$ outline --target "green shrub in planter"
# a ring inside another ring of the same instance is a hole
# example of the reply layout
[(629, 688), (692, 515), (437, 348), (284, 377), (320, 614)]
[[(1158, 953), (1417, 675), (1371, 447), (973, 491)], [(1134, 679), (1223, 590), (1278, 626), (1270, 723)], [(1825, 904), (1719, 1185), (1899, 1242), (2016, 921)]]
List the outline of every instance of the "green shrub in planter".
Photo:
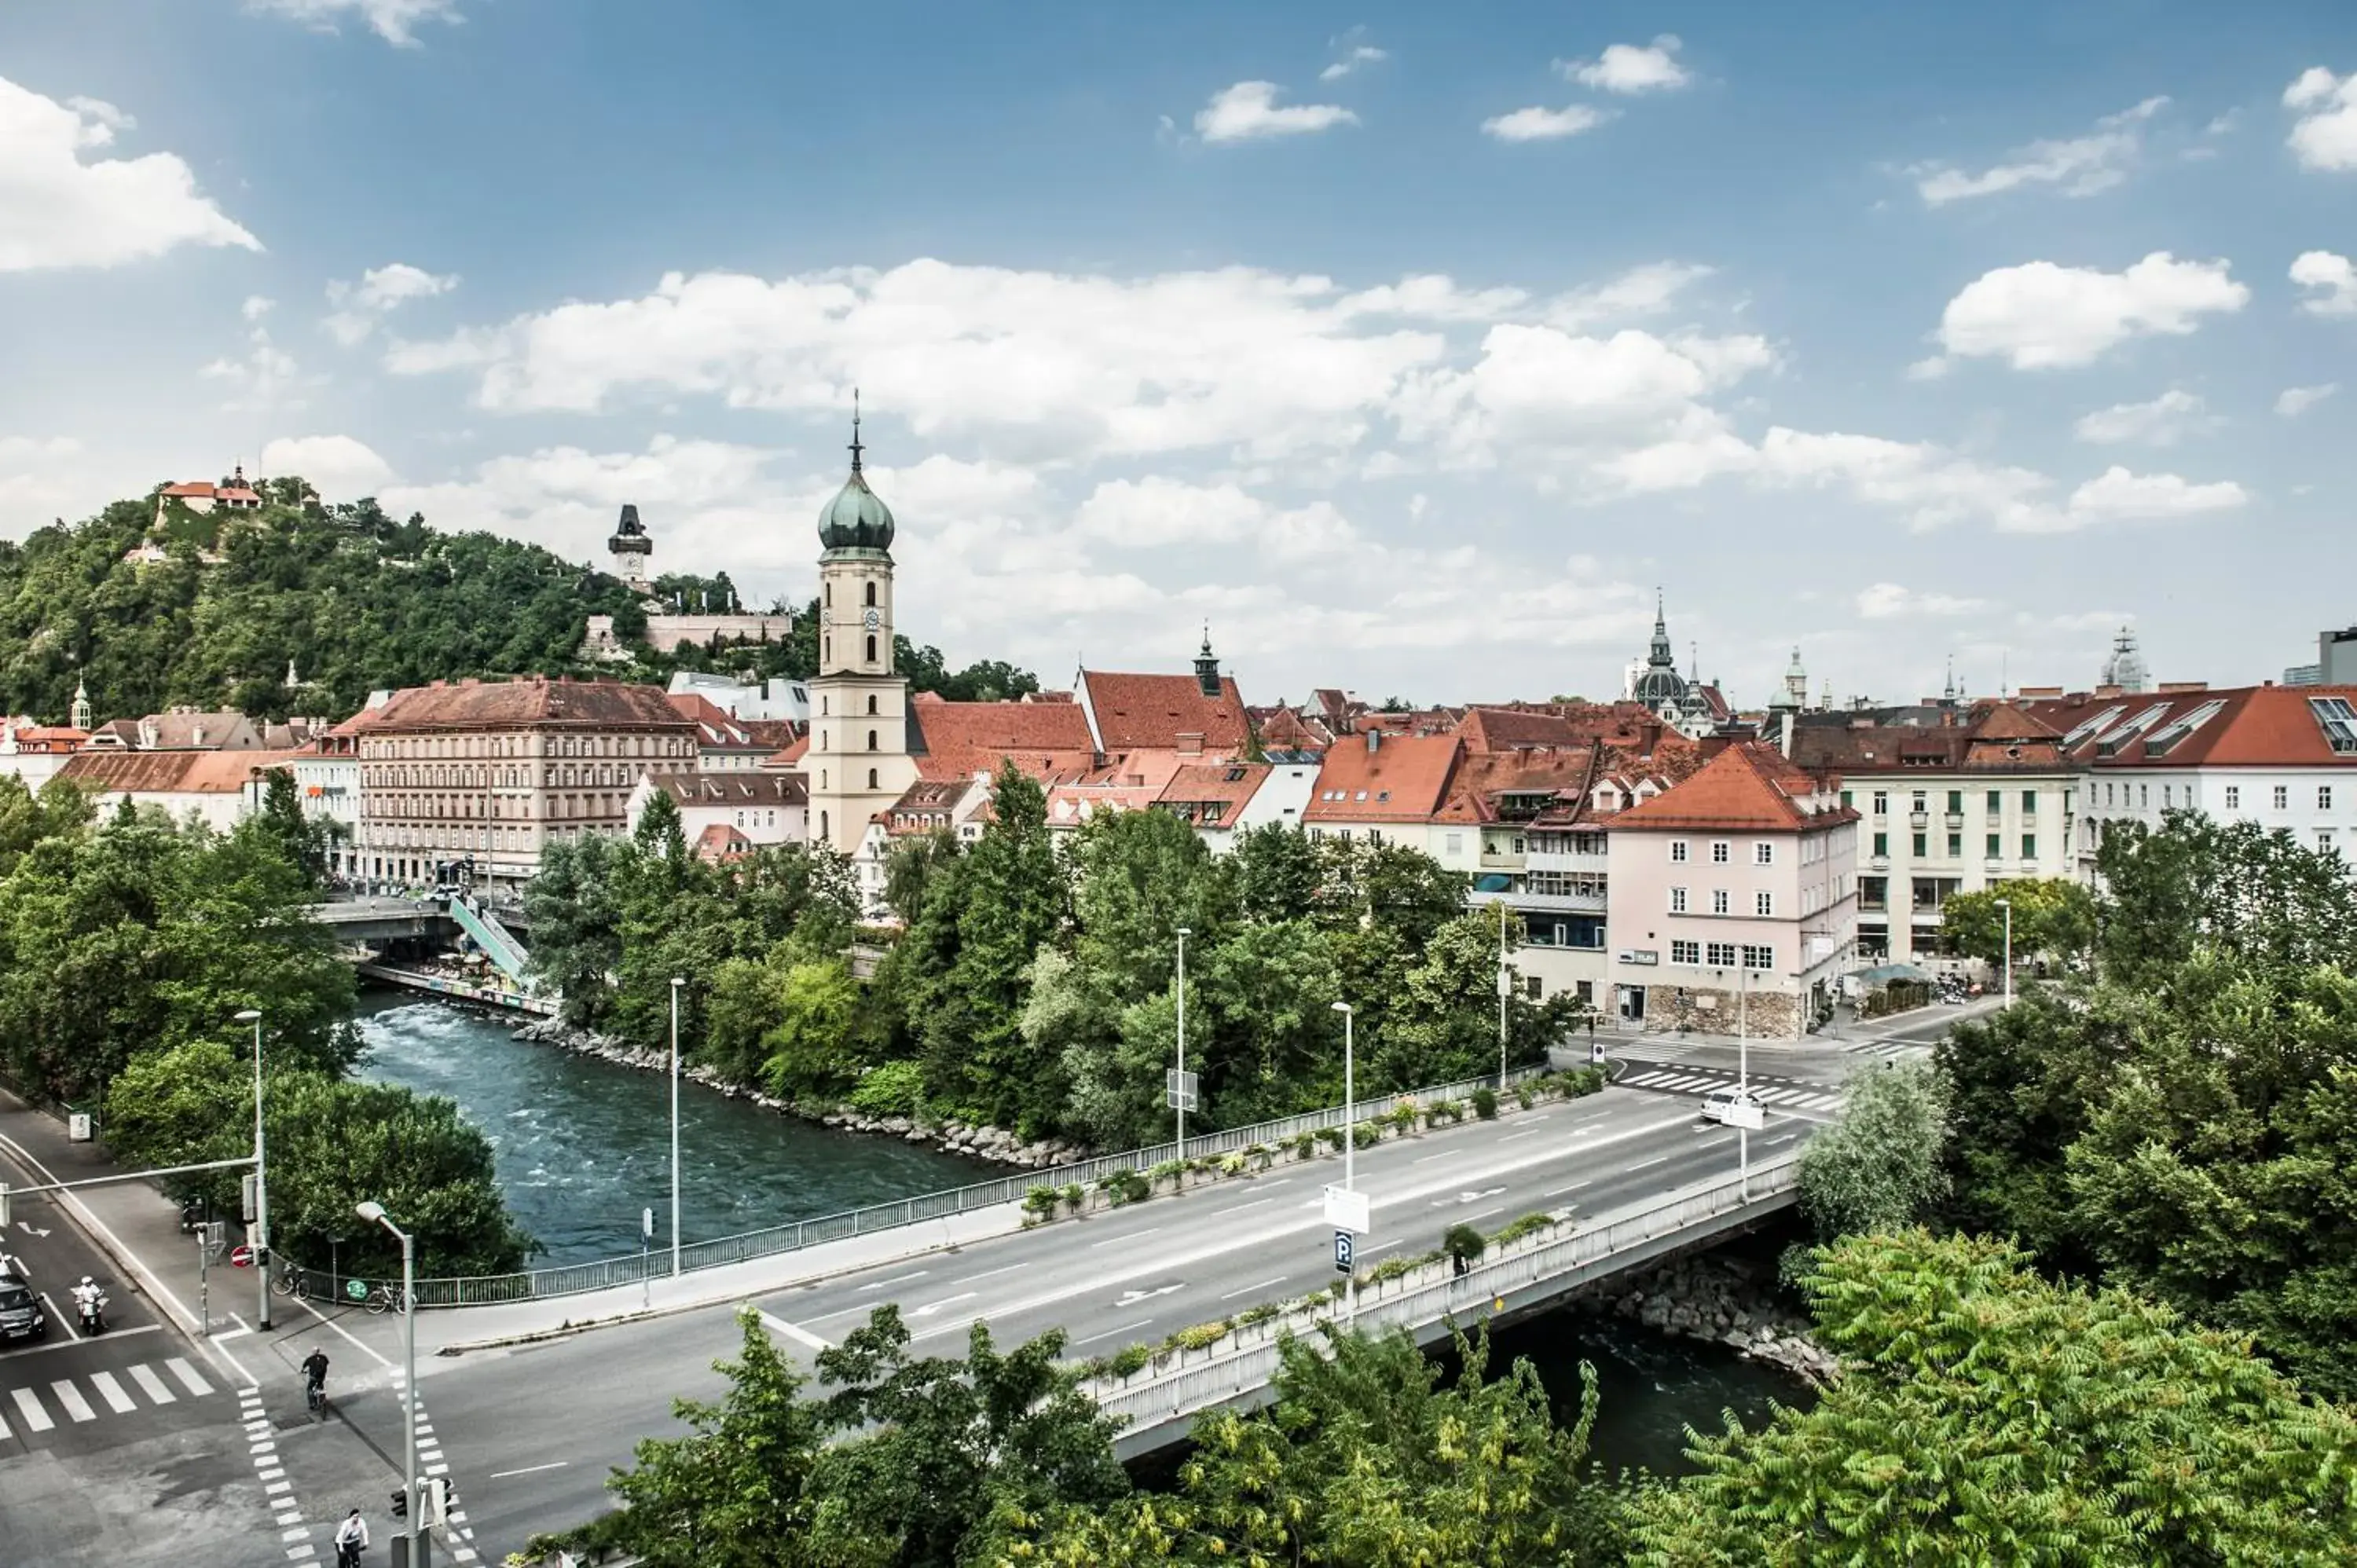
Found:
[(1060, 1197), (1068, 1213), (1079, 1213), (1085, 1204), (1087, 1196), (1085, 1188), (1076, 1182), (1065, 1185), (1060, 1190)]
[(1520, 1109), (1530, 1110), (1535, 1102), (1536, 1096), (1532, 1086), (1526, 1082), (1516, 1087), (1515, 1093)]
[(1058, 1201), (1058, 1193), (1051, 1186), (1039, 1185), (1029, 1188), (1023, 1202), (1023, 1207), (1028, 1216), (1042, 1220), (1051, 1219), (1054, 1216)]
[(1171, 1336), (1169, 1343), (1181, 1350), (1198, 1350), (1206, 1348), (1227, 1337), (1232, 1330), (1232, 1322), (1224, 1319), (1183, 1328)]
[(1403, 1101), (1384, 1118), (1375, 1119), (1379, 1121), (1387, 1119), (1394, 1129), (1403, 1135), (1412, 1132), (1415, 1128), (1418, 1113), (1416, 1105), (1411, 1101)]
[(1340, 1152), (1342, 1146), (1344, 1135), (1343, 1131), (1338, 1127), (1321, 1128), (1316, 1132), (1315, 1137), (1333, 1151)]
[(1445, 1232), (1441, 1251), (1448, 1257), (1469, 1264), (1479, 1260), (1490, 1245), (1479, 1230), (1469, 1224), (1460, 1223), (1452, 1226)]
[(1297, 1158), (1306, 1160), (1314, 1154), (1319, 1134), (1305, 1131), (1290, 1140), (1290, 1146)]
[(1499, 1113), (1499, 1102), (1496, 1091), (1485, 1087), (1474, 1090), (1470, 1097), (1470, 1102), (1474, 1114), (1481, 1121), (1494, 1120)]
[(1146, 1176), (1149, 1187), (1168, 1182), (1173, 1190), (1177, 1189), (1187, 1168), (1187, 1163), (1178, 1158), (1158, 1163), (1148, 1169)]
[(1278, 1316), (1281, 1310), (1280, 1306), (1275, 1304), (1265, 1303), (1248, 1308), (1237, 1315), (1235, 1320), (1239, 1326), (1252, 1326), (1271, 1320)]
[(1354, 1147), (1362, 1149), (1373, 1146), (1379, 1143), (1382, 1135), (1380, 1123), (1372, 1120), (1359, 1123), (1351, 1131)]
[(1255, 1143), (1239, 1152), (1248, 1165), (1254, 1169), (1266, 1169), (1273, 1160), (1273, 1151), (1265, 1144)]
[(1150, 1194), (1151, 1187), (1147, 1178), (1132, 1169), (1124, 1168), (1110, 1173), (1098, 1183), (1099, 1188), (1106, 1193), (1113, 1206), (1119, 1207), (1143, 1200)]
[(1491, 1244), (1501, 1248), (1535, 1232), (1546, 1230), (1560, 1223), (1550, 1213), (1534, 1212), (1523, 1216), (1509, 1223), (1490, 1239)]

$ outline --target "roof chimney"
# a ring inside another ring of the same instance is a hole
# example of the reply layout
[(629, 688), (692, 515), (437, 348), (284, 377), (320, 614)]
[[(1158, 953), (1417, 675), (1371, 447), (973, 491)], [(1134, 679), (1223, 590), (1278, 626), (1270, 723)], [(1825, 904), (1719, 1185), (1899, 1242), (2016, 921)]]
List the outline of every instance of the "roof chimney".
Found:
[(1381, 731), (1379, 727), (1369, 727), (1365, 732), (1367, 753), (1372, 754), (1378, 751), (1381, 738)]
[(1784, 757), (1789, 758), (1792, 753), (1795, 719), (1793, 713), (1787, 711), (1781, 716), (1780, 749)]

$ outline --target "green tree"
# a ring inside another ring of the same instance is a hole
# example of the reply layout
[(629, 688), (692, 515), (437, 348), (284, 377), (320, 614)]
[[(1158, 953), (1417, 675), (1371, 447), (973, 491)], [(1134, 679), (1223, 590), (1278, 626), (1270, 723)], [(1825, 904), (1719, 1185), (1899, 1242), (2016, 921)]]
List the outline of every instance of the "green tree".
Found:
[(1237, 910), (1249, 921), (1274, 923), (1306, 918), (1317, 908), (1323, 878), (1319, 848), (1301, 827), (1272, 822), (1237, 832), (1230, 858)]
[(1803, 1144), (1800, 1165), (1801, 1204), (1821, 1239), (1902, 1228), (1921, 1221), (1949, 1192), (1949, 1174), (1943, 1156), (1949, 1104), (1948, 1084), (1936, 1065), (1916, 1060), (1856, 1075), (1838, 1120)]
[(794, 1100), (818, 1092), (846, 1091), (867, 1064), (850, 1050), (859, 1016), (859, 992), (845, 960), (831, 956), (791, 958), (785, 965), (778, 997), (777, 1020), (762, 1042), (770, 1052), (762, 1071), (772, 1094)]
[(1781, 1409), (1760, 1431), (1748, 1432), (1730, 1416), (1724, 1435), (1693, 1438), (1697, 1474), (1648, 1489), (1638, 1504), (1636, 1561), (1658, 1564), (2005, 1563), (2065, 1568), (2228, 1563), (2342, 1563), (2357, 1533), (2357, 1424), (2346, 1412), (2309, 1400), (2232, 1337), (2189, 1327), (2170, 1310), (2113, 1289), (2094, 1294), (2040, 1280), (2024, 1254), (2002, 1243), (1909, 1231), (1852, 1238), (1826, 1251), (1809, 1286), (1823, 1340), (1843, 1355), (1846, 1375), (1807, 1412)]
[(2098, 960), (2106, 977), (2134, 987), (2161, 976), (2202, 948), (2265, 965), (2299, 968), (2329, 963), (2357, 973), (2357, 891), (2338, 854), (2311, 850), (2284, 832), (2270, 832), (2251, 822), (2221, 823), (2200, 812), (2166, 812), (2159, 832), (2134, 822), (2107, 822), (2096, 865), (2104, 890), (2099, 911)]
[(884, 902), (904, 923), (914, 921), (922, 910), (927, 888), (937, 865), (961, 853), (954, 836), (946, 830), (906, 837), (893, 843), (887, 856), (884, 886)]
[(281, 768), (267, 772), (262, 811), (241, 826), (241, 831), (258, 834), (268, 841), (279, 857), (296, 869), (313, 890), (326, 886), (333, 852), (339, 836), (338, 825), (329, 820), (306, 816), (291, 769)]
[(577, 1026), (596, 1026), (611, 1011), (613, 981), (622, 960), (622, 895), (640, 854), (634, 842), (615, 835), (591, 834), (553, 842), (543, 849), (540, 871), (524, 891), (524, 909), (531, 931), (530, 966), (537, 980), (559, 994), (565, 1020)]
[(1952, 894), (1942, 906), (1943, 937), (1954, 951), (1998, 966), (2005, 961), (2007, 906), (2011, 916), (2011, 951), (2017, 963), (2042, 957), (2066, 961), (2084, 957), (2093, 946), (2096, 931), (2096, 904), (2093, 894), (2083, 885), (2067, 879), (2023, 879), (2007, 881), (1988, 890)]

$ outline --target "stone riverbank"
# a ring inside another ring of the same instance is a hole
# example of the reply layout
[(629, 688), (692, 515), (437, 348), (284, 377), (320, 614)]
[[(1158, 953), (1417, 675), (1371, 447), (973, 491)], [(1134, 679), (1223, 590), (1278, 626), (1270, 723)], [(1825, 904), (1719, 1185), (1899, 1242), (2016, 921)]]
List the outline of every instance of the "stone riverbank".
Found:
[[(922, 1122), (905, 1115), (871, 1116), (841, 1106), (808, 1106), (776, 1098), (756, 1089), (726, 1080), (707, 1066), (688, 1065), (682, 1077), (728, 1098), (841, 1130), (937, 1145), (945, 1151), (1021, 1168), (1049, 1168), (1087, 1158), (1091, 1150), (1060, 1140), (1024, 1141), (1009, 1131), (986, 1125), (972, 1126), (953, 1120)], [(639, 1070), (668, 1071), (669, 1055), (667, 1049), (634, 1047), (552, 1018), (514, 1030), (514, 1039), (550, 1046)]]
[(1822, 1387), (1839, 1378), (1838, 1359), (1808, 1337), (1812, 1325), (1805, 1314), (1786, 1305), (1779, 1293), (1771, 1262), (1719, 1252), (1706, 1252), (1674, 1260), (1644, 1273), (1614, 1278), (1590, 1294), (1591, 1305), (1664, 1333), (1727, 1345), (1747, 1358), (1780, 1367)]

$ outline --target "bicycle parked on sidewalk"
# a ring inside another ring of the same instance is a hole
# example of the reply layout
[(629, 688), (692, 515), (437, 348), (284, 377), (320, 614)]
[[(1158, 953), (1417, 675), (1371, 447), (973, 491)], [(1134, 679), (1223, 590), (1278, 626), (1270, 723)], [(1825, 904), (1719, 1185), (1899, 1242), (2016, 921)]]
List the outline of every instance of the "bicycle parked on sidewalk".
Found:
[(404, 1304), (403, 1294), (399, 1288), (389, 1283), (374, 1286), (368, 1294), (364, 1302), (368, 1311), (374, 1315), (382, 1315), (390, 1311), (400, 1310)]
[(273, 1287), (276, 1294), (296, 1299), (307, 1299), (311, 1294), (310, 1284), (305, 1272), (290, 1265), (280, 1269), (273, 1279)]

